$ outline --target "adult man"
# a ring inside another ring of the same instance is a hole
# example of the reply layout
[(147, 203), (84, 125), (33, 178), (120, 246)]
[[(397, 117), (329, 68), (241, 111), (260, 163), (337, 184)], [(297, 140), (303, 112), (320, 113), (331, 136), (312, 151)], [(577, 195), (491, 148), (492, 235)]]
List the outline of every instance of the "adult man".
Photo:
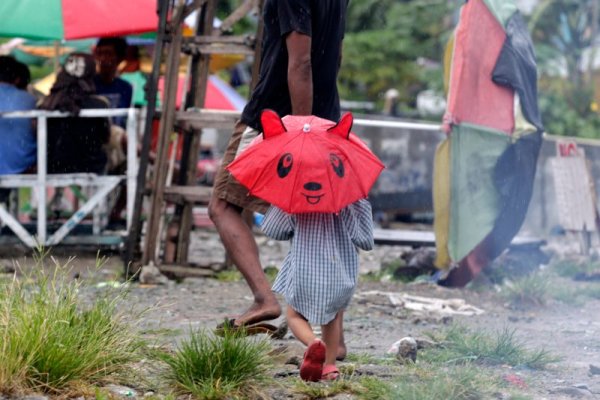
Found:
[(241, 210), (246, 209), (261, 212), (265, 212), (266, 204), (260, 200), (247, 195), (247, 190), (238, 184), (224, 169), (234, 158), (240, 144), (244, 145), (257, 135), (260, 128), (259, 115), (263, 109), (272, 109), (282, 116), (290, 114), (303, 115), (314, 115), (332, 120), (339, 120), (340, 110), (336, 81), (341, 55), (341, 45), (344, 34), (347, 0), (266, 0), (264, 7), (264, 36), (259, 80), (243, 113), (240, 121), (236, 125), (214, 185), (213, 196), (209, 205), (209, 216), (215, 224), (223, 242), (233, 261), (246, 280), (254, 296), (254, 301), (248, 310), (233, 321), (234, 328), (276, 318), (281, 314), (281, 309), (261, 268), (257, 246), (250, 229), (241, 218)]
[[(22, 173), (36, 163), (36, 138), (31, 120), (24, 118), (0, 118), (0, 175)], [(16, 87), (18, 65), (16, 60), (9, 56), (0, 56), (0, 112), (21, 111), (35, 109), (36, 100), (34, 96)]]
[[(127, 46), (125, 39), (118, 37), (100, 38), (94, 50), (94, 54), (97, 64), (97, 73), (94, 79), (97, 94), (106, 97), (109, 101), (112, 108), (127, 108), (131, 106), (133, 89), (131, 84), (122, 79), (117, 76), (118, 66), (125, 58)], [(126, 119), (123, 117), (118, 117), (113, 119), (117, 125), (125, 128)]]

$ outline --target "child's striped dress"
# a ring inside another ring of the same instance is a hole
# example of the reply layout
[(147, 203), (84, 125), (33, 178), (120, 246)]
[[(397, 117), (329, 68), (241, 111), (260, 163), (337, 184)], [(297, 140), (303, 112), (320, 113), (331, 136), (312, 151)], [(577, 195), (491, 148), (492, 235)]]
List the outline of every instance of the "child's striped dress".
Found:
[(274, 284), (273, 291), (283, 295), (288, 305), (307, 319), (311, 324), (324, 325), (333, 320), (337, 312), (346, 308), (351, 300), (357, 281), (358, 269), (358, 259), (357, 248), (370, 251), (373, 247), (373, 227), (371, 207), (367, 200), (360, 200), (343, 209), (339, 214), (327, 213), (287, 214), (277, 207), (271, 206), (266, 214), (261, 227), (266, 235), (277, 240), (291, 240), (291, 248), (285, 259)]

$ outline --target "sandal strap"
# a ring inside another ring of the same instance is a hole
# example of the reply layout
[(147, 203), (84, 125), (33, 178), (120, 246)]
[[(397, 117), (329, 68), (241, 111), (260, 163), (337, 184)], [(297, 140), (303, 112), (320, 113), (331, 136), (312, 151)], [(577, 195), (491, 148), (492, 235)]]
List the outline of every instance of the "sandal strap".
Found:
[(330, 374), (338, 374), (339, 376), (339, 371), (336, 365), (333, 364), (323, 365), (322, 376), (326, 376)]

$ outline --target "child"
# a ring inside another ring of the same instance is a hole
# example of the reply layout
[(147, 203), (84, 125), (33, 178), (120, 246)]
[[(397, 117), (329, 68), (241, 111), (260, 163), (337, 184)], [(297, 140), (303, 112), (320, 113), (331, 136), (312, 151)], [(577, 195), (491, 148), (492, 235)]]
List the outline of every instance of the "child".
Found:
[[(339, 378), (339, 372), (335, 364), (338, 346), (341, 341), (343, 311), (349, 304), (357, 282), (358, 268), (358, 256), (356, 248), (370, 251), (373, 247), (373, 231), (371, 207), (367, 200), (362, 199), (341, 210), (339, 214), (329, 213), (315, 213), (289, 214), (274, 206), (269, 207), (262, 224), (262, 229), (267, 236), (277, 240), (291, 240), (291, 248), (275, 281), (273, 290), (283, 295), (288, 305), (287, 310), (288, 325), (295, 337), (308, 346), (300, 370), (300, 377), (305, 381), (333, 380)], [(322, 331), (322, 341), (315, 336), (310, 324), (320, 324)]]

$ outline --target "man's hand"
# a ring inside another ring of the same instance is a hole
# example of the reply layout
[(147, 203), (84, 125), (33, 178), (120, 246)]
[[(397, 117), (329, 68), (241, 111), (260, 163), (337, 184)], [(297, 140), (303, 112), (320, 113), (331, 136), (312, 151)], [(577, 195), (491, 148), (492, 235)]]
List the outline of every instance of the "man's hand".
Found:
[(288, 54), (288, 74), (287, 76), (292, 108), (292, 114), (297, 115), (308, 115), (312, 114), (313, 93), (313, 87), (311, 57), (311, 37), (307, 35), (296, 32), (291, 32), (286, 38), (286, 43)]

